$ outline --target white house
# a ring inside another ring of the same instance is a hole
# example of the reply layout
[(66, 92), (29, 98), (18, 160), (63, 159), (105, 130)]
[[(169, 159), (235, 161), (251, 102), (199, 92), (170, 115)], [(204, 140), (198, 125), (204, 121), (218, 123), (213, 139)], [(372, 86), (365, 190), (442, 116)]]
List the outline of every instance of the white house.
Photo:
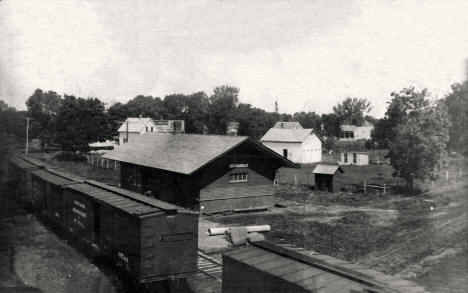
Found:
[(341, 126), (342, 133), (341, 134), (340, 140), (349, 141), (353, 141), (363, 139), (367, 140), (371, 138), (371, 133), (374, 128), (374, 126), (370, 123), (366, 122), (363, 126), (347, 125), (346, 124)]
[(342, 165), (354, 165), (361, 166), (368, 165), (369, 163), (369, 153), (365, 152), (353, 151), (344, 151), (340, 152), (340, 159), (339, 164)]
[(143, 117), (136, 118), (130, 117), (118, 128), (119, 138), (119, 146), (127, 142), (135, 139), (135, 137), (147, 132), (155, 132), (157, 128), (156, 124), (154, 122), (151, 118), (141, 118)]
[(154, 120), (150, 118), (144, 118), (140, 117), (138, 118), (128, 117), (118, 130), (119, 136), (119, 146), (129, 141), (131, 141), (136, 137), (144, 133), (149, 132), (167, 133), (174, 132), (183, 133), (185, 129), (185, 125), (183, 120)]
[(303, 129), (299, 124), (300, 128), (271, 128), (260, 140), (263, 144), (288, 159), (296, 163), (304, 163), (302, 164), (318, 162), (322, 161), (322, 138), (312, 129)]

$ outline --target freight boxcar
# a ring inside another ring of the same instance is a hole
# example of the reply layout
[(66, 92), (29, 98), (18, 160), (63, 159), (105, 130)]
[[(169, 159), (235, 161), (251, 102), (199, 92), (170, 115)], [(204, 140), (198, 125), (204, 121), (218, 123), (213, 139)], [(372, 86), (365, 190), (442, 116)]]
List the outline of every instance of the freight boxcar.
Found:
[(63, 188), (68, 185), (79, 182), (83, 182), (85, 179), (81, 177), (68, 173), (66, 171), (59, 169), (39, 169), (31, 173), (32, 193), (32, 205), (33, 209), (48, 218), (51, 222), (57, 226), (62, 227), (64, 226), (64, 209)]
[(338, 293), (398, 293), (409, 292), (428, 293), (425, 289), (415, 284), (397, 277), (384, 274), (374, 270), (368, 269), (363, 266), (341, 260), (328, 256), (315, 253), (302, 248), (285, 245), (276, 245), (266, 242), (255, 242), (252, 246), (229, 252), (223, 255), (223, 272), (222, 293), (245, 293), (249, 292), (264, 293), (286, 292), (293, 293), (331, 292)]
[(113, 261), (119, 268), (129, 273), (135, 282), (142, 283), (164, 280), (173, 277), (179, 279), (195, 272), (197, 267), (198, 216), (196, 212), (191, 211), (123, 189), (89, 180), (82, 183), (68, 185), (64, 191), (66, 222), (66, 229), (74, 239), (87, 246), (92, 247), (100, 254)]
[(28, 206), (31, 202), (32, 191), (31, 188), (31, 178), (30, 174), (34, 171), (39, 169), (40, 167), (30, 163), (26, 161), (19, 157), (13, 157), (9, 159), (8, 172), (8, 181), (18, 187), (15, 195), (16, 195), (20, 202), (27, 203)]

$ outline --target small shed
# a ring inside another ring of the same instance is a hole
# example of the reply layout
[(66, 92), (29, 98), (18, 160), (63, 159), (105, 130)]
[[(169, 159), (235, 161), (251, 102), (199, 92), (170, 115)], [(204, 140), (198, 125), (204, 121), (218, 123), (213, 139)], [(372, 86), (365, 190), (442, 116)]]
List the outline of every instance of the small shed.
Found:
[(369, 163), (369, 153), (365, 152), (355, 151), (341, 151), (340, 154), (340, 160), (339, 164), (342, 165), (352, 165), (361, 166), (368, 165)]
[(344, 172), (342, 168), (338, 164), (322, 162), (317, 164), (312, 173), (315, 175), (315, 190), (333, 192), (339, 192), (341, 188), (341, 176)]

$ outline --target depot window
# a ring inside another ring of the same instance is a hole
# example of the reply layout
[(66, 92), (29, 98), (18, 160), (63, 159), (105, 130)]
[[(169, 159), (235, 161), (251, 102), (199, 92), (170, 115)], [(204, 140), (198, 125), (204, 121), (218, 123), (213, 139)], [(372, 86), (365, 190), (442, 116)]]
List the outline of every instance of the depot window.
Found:
[(232, 183), (243, 182), (247, 182), (248, 180), (248, 173), (231, 173), (229, 176), (229, 182)]

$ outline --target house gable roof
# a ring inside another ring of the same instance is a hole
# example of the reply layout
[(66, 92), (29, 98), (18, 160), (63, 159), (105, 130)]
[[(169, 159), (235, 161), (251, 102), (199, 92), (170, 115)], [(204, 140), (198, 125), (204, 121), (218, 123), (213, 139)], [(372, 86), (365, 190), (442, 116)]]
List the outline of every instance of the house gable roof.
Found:
[[(103, 155), (103, 157), (123, 162), (190, 175), (201, 168), (244, 142), (249, 141), (254, 142), (247, 137), (240, 136), (205, 135), (190, 134), (146, 133), (123, 145), (118, 148)], [(258, 143), (253, 142), (265, 151), (278, 158), (285, 161), (287, 165), (297, 168), (298, 166), (290, 161), (285, 159), (268, 148)]]
[(118, 132), (127, 132), (127, 124), (128, 126), (128, 132), (141, 132), (148, 123), (152, 123), (154, 126), (154, 121), (150, 118), (138, 118), (128, 117), (125, 122), (119, 127)]
[(320, 137), (314, 129), (290, 129), (272, 128), (259, 140), (262, 142), (302, 142), (310, 135), (314, 134), (323, 142), (322, 138)]
[(286, 129), (303, 129), (299, 122), (287, 122), (279, 121), (278, 123), (277, 121), (273, 127), (273, 128)]

